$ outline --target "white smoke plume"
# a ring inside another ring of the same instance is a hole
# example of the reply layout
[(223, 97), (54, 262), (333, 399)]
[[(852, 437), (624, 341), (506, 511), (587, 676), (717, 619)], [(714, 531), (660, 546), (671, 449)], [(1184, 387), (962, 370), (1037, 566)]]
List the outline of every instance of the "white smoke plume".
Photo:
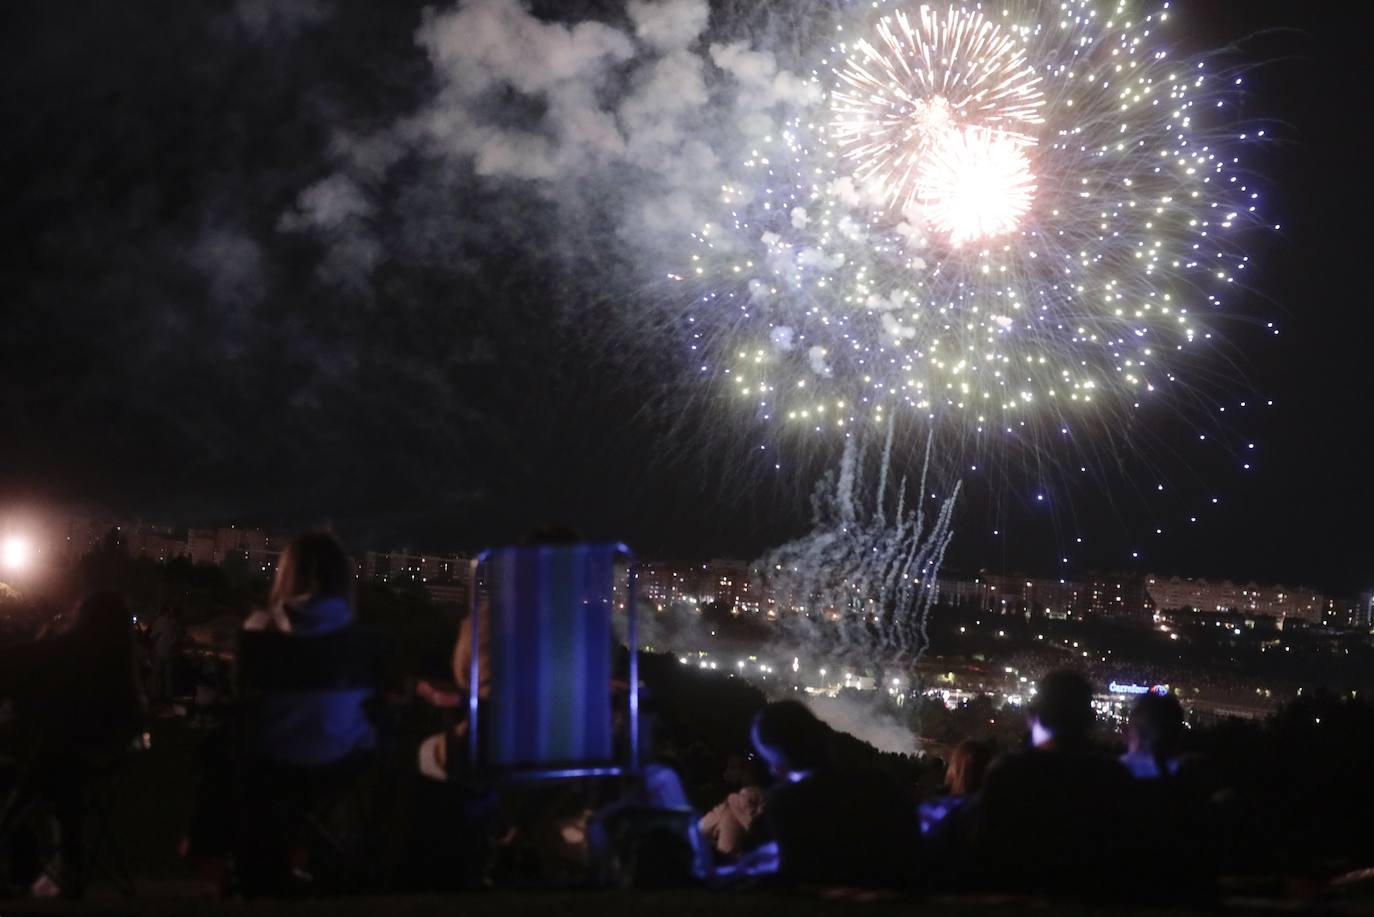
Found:
[[(503, 194), (540, 200), (550, 207), (542, 227), (559, 255), (590, 268), (601, 262), (633, 263), (631, 285), (662, 275), (693, 232), (707, 222), (719, 197), (723, 162), (736, 161), (751, 134), (761, 136), (820, 100), (816, 85), (780, 66), (773, 52), (751, 49), (746, 43), (712, 44), (706, 39), (711, 13), (706, 0), (627, 0), (618, 17), (562, 23), (538, 18), (519, 0), (462, 0), (454, 6), (429, 11), (414, 38), (429, 60), (436, 89), (427, 102), (381, 131), (362, 136), (340, 136), (334, 146), (337, 170), (303, 191), (278, 226), (285, 232), (313, 232), (339, 251), (321, 269), (322, 276), (350, 286), (377, 268), (384, 257), (367, 224), (370, 211), (381, 208), (388, 180), (403, 161), (421, 161), (458, 187), (499, 188)], [(472, 207), (467, 195), (455, 195), (451, 205), (457, 215)], [(809, 256), (822, 266), (841, 258), (817, 250)], [(590, 218), (600, 230), (589, 237), (578, 232)], [(462, 260), (461, 239), (453, 239), (453, 259)], [(804, 209), (795, 219), (806, 225)]]
[(874, 703), (841, 695), (836, 697), (818, 696), (807, 697), (806, 703), (813, 713), (833, 729), (850, 735), (884, 752), (913, 755), (920, 751), (915, 736), (910, 728), (885, 711), (878, 709)]

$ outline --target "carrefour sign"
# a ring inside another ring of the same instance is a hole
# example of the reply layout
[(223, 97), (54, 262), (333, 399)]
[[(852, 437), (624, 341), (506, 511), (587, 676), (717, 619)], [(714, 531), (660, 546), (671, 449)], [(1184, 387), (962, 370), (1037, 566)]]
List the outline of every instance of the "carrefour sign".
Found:
[(1164, 695), (1168, 693), (1168, 685), (1158, 685), (1150, 686), (1127, 683), (1119, 683), (1114, 681), (1109, 684), (1109, 691), (1114, 694), (1133, 695), (1142, 695), (1151, 693), (1159, 695)]

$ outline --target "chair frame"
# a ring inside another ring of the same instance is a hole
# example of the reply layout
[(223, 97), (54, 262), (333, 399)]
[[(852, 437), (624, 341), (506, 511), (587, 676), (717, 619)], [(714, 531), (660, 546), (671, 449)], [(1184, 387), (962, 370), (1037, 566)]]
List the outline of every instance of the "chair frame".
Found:
[[(501, 770), (500, 777), (510, 780), (535, 780), (630, 776), (638, 774), (640, 769), (639, 738), (639, 689), (637, 647), (637, 622), (635, 596), (635, 556), (629, 547), (622, 543), (605, 543), (606, 547), (619, 559), (623, 559), (629, 572), (626, 602), (628, 651), (629, 655), (629, 683), (628, 688), (630, 747), (627, 765), (571, 767), (545, 769), (531, 768)], [(479, 719), (480, 651), (479, 575), (494, 553), (516, 550), (533, 550), (542, 547), (565, 547), (561, 545), (531, 545), (488, 548), (472, 559), (470, 566), (469, 593), (469, 618), (472, 634), (472, 648), (469, 677), (468, 720), (468, 760), (474, 764), (480, 761)]]

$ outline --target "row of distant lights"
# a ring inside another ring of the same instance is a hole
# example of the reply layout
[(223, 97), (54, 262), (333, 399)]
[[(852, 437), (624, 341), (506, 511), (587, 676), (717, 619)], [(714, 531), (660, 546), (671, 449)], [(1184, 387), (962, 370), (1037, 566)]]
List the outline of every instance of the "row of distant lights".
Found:
[[(706, 654), (702, 653), (697, 661), (697, 668), (701, 670), (719, 671), (719, 663), (705, 658)], [(775, 668), (771, 664), (756, 662), (755, 667), (756, 671), (765, 676), (777, 673)], [(748, 671), (749, 665), (748, 661), (741, 659), (736, 662), (736, 668), (742, 674)], [(844, 672), (843, 679), (846, 685), (856, 680), (856, 676), (849, 672)], [(902, 678), (894, 677), (890, 680), (892, 688), (899, 688), (903, 683)], [(679, 663), (683, 665), (690, 665), (692, 661), (691, 656), (678, 656)], [(793, 673), (798, 673), (800, 668), (798, 660), (794, 658), (790, 668)], [(820, 677), (825, 678), (828, 673), (828, 668), (822, 667), (817, 670)]]
[[(704, 670), (718, 670), (720, 665), (716, 662), (702, 658), (697, 661), (697, 668)], [(774, 674), (775, 670), (771, 665), (759, 662), (755, 664), (756, 670), (763, 675)], [(737, 670), (744, 672), (749, 664), (744, 660), (739, 660), (736, 664)], [(681, 656), (678, 660), (680, 664), (688, 665), (692, 662), (688, 656)]]

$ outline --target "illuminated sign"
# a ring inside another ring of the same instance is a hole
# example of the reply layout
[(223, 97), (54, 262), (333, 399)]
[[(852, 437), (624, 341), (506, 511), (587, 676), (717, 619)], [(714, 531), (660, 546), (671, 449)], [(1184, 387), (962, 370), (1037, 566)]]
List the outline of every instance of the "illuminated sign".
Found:
[(1159, 695), (1164, 695), (1168, 693), (1168, 685), (1149, 686), (1125, 683), (1119, 683), (1114, 681), (1109, 684), (1110, 693), (1129, 695), (1142, 695), (1152, 693)]

